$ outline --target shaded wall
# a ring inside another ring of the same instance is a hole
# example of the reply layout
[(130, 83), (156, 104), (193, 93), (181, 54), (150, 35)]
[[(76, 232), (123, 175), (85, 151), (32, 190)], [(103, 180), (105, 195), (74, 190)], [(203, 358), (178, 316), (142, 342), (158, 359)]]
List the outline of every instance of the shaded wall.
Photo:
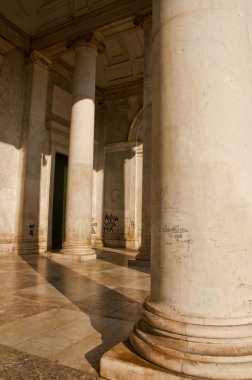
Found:
[(22, 125), (24, 106), (26, 79), (26, 71), (24, 57), (22, 53), (16, 49), (14, 49), (4, 56), (3, 63), (0, 69), (0, 108), (1, 112), (0, 123), (0, 216), (0, 253), (8, 253), (12, 251), (13, 245), (18, 244), (18, 232), (19, 216), (22, 211), (20, 209), (22, 182), (23, 158), (22, 135)]
[(139, 168), (142, 164), (141, 156), (138, 153), (138, 143), (136, 135), (134, 141), (129, 141), (128, 138), (131, 125), (142, 106), (142, 98), (139, 94), (108, 102), (107, 109), (108, 114), (107, 119), (106, 135), (105, 158), (104, 204), (104, 215), (103, 226), (104, 242), (106, 246), (126, 247), (134, 249), (138, 249), (140, 245), (141, 229), (139, 205), (139, 199), (138, 194), (141, 190), (137, 181), (137, 177), (141, 175)]

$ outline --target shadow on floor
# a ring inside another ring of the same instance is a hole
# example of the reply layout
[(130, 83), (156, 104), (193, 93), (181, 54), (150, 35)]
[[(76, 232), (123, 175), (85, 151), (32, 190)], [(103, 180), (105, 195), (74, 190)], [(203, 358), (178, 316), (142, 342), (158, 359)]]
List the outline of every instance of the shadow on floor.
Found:
[[(66, 263), (67, 266), (51, 259), (37, 255), (28, 255), (22, 256), (22, 259), (34, 270), (56, 289), (66, 297), (77, 308), (88, 316), (93, 327), (100, 335), (102, 343), (84, 354), (85, 358), (95, 370), (99, 373), (99, 364), (101, 356), (109, 349), (122, 340), (123, 331), (120, 331), (120, 321), (126, 321), (134, 323), (139, 317), (142, 303), (147, 294), (146, 290), (123, 287), (133, 280), (142, 279), (135, 273), (140, 272), (147, 273), (148, 269), (139, 267), (132, 269), (126, 268), (128, 257), (125, 255), (114, 254), (103, 252), (98, 254), (98, 258), (95, 263), (88, 261), (81, 263)], [(101, 324), (97, 322), (97, 316), (111, 319), (111, 323), (117, 321), (118, 322), (113, 333), (107, 329), (101, 328)], [(129, 278), (129, 273), (132, 273), (133, 277)]]

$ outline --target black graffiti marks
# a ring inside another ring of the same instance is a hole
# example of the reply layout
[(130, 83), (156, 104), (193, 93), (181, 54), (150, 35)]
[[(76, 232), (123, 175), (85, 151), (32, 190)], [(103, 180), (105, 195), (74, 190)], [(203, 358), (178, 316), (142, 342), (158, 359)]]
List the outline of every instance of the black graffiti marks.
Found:
[(91, 226), (91, 232), (94, 236), (96, 233), (96, 228), (98, 224), (97, 222), (92, 221)]
[(119, 220), (119, 218), (118, 217), (111, 214), (112, 215), (109, 215), (106, 213), (104, 221), (104, 233), (113, 233), (118, 224)]
[(30, 236), (33, 236), (34, 235), (34, 231), (35, 225), (33, 224), (29, 224), (29, 232)]
[(173, 238), (177, 241), (181, 240), (185, 234), (188, 235), (188, 231), (187, 229), (182, 227), (178, 225), (173, 227), (169, 227), (166, 225), (162, 227), (161, 231), (163, 232), (167, 232), (169, 234), (169, 238)]
[(165, 241), (165, 245), (169, 246), (169, 250), (170, 254), (174, 257), (177, 263), (182, 263), (186, 259), (190, 259), (192, 256), (192, 250), (193, 240), (190, 238), (188, 229), (181, 226), (177, 225), (171, 227), (166, 225), (163, 225), (160, 230), (161, 234), (165, 234), (164, 237)]

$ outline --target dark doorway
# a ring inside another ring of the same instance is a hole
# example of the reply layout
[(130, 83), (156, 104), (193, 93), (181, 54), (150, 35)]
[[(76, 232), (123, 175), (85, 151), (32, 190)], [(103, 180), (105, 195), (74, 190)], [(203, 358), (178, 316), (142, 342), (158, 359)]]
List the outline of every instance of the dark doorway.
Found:
[(56, 153), (55, 160), (55, 169), (54, 184), (53, 207), (52, 232), (52, 249), (62, 249), (62, 242), (64, 241), (65, 233), (65, 224), (66, 202), (67, 176), (68, 162), (68, 157), (62, 154)]

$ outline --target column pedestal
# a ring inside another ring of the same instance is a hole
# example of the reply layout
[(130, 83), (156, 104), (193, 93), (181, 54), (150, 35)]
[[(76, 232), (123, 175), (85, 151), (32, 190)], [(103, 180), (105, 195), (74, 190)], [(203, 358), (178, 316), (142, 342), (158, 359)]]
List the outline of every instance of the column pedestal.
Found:
[(151, 363), (145, 360), (138, 355), (133, 348), (129, 340), (120, 343), (113, 347), (111, 350), (104, 354), (101, 360), (101, 372), (100, 374), (102, 378), (112, 380), (126, 380), (130, 379), (139, 380), (190, 380), (189, 378), (177, 376), (173, 373)]

